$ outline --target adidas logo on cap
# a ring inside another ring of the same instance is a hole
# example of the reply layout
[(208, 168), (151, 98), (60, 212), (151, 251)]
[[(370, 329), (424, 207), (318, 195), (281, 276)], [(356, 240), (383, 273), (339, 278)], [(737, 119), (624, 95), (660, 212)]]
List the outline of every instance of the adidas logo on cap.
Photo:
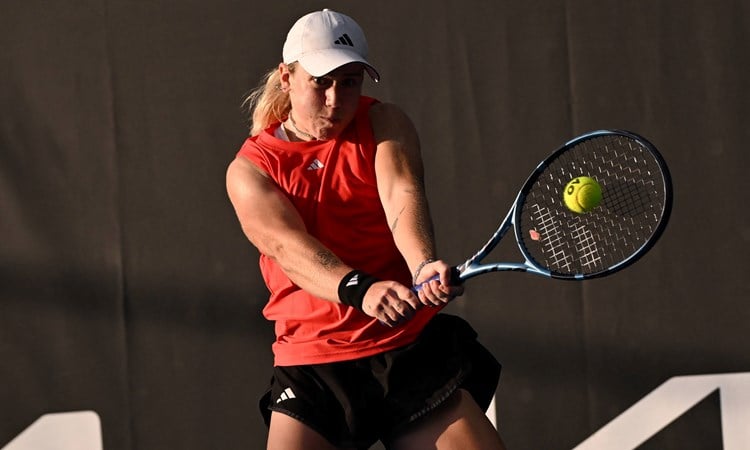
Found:
[(310, 13), (298, 19), (289, 31), (282, 51), (283, 61), (286, 65), (297, 61), (312, 76), (321, 77), (346, 64), (353, 63), (361, 63), (372, 79), (378, 81), (380, 77), (376, 69), (367, 61), (368, 49), (367, 40), (361, 27), (349, 16), (327, 9)]
[(340, 38), (335, 41), (334, 40), (334, 44), (341, 45), (345, 45), (354, 47), (354, 45), (348, 34), (344, 33)]

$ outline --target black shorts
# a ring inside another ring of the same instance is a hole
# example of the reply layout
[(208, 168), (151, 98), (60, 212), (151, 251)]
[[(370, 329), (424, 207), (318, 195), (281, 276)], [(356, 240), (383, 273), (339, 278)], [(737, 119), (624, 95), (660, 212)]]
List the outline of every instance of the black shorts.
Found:
[(484, 411), (488, 408), (497, 387), (501, 366), (488, 350), (476, 341), (477, 334), (467, 322), (457, 316), (438, 314), (426, 327), (414, 344), (369, 357), (348, 361), (324, 364), (282, 367), (275, 367), (270, 387), (260, 401), (260, 406), (266, 425), (270, 424), (271, 411), (277, 411), (301, 421), (318, 432), (336, 446), (366, 449), (379, 440), (387, 443), (438, 406), (459, 388), (467, 390)]

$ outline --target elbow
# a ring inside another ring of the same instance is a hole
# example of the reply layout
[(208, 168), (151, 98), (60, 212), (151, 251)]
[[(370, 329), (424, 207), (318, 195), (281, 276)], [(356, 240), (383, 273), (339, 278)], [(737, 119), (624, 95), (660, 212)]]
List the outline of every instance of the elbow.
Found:
[(279, 255), (283, 254), (285, 247), (281, 240), (274, 236), (262, 235), (249, 227), (243, 227), (242, 228), (244, 233), (247, 238), (259, 252), (265, 256), (275, 260), (279, 260)]
[(262, 255), (270, 259), (280, 266), (283, 271), (287, 273), (293, 272), (294, 264), (291, 262), (295, 259), (292, 256), (294, 251), (285, 240), (277, 237), (272, 237), (274, 238), (251, 240)]

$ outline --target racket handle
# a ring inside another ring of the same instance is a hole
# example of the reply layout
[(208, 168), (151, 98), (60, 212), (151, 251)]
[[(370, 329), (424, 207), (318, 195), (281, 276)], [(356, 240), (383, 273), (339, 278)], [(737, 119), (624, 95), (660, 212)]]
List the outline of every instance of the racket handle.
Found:
[(454, 286), (458, 285), (462, 285), (464, 281), (460, 276), (460, 272), (457, 266), (452, 266), (451, 268), (449, 282), (450, 280), (450, 285)]
[[(460, 277), (460, 273), (457, 266), (453, 266), (450, 271), (449, 284), (453, 286), (463, 284), (463, 280)], [(422, 290), (422, 286), (427, 283), (434, 280), (438, 280), (440, 276), (436, 275), (420, 284), (413, 287), (412, 290), (416, 293)]]

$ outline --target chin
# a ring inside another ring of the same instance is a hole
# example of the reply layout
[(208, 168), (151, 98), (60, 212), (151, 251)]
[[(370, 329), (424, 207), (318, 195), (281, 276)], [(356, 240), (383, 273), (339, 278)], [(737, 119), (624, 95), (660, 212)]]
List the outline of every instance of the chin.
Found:
[(325, 129), (327, 130), (321, 130), (318, 134), (318, 139), (321, 140), (328, 140), (336, 138), (341, 132), (341, 130)]
[(319, 139), (332, 139), (336, 137), (343, 132), (346, 127), (339, 123), (335, 123), (331, 126), (323, 127), (318, 130), (318, 134)]

